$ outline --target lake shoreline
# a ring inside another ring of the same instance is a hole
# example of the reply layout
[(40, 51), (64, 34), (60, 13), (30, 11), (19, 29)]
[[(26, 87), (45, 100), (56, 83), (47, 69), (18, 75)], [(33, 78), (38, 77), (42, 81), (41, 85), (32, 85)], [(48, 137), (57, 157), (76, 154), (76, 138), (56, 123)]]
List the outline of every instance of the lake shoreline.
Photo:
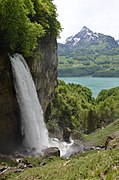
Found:
[(101, 90), (104, 89), (108, 89), (119, 86), (119, 78), (117, 77), (97, 77), (87, 76), (84, 76), (80, 77), (58, 77), (59, 80), (64, 80), (66, 84), (67, 83), (82, 84), (80, 85), (85, 86), (89, 88), (90, 89), (91, 89), (93, 97), (95, 97), (96, 98)]

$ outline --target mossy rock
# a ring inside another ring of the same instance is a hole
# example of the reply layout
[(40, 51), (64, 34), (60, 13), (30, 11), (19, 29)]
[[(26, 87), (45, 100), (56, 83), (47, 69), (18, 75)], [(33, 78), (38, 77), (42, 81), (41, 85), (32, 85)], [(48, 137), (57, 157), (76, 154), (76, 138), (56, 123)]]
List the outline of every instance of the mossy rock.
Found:
[(111, 149), (119, 147), (119, 131), (116, 131), (116, 132), (109, 136), (108, 137), (106, 141), (105, 148), (107, 149)]

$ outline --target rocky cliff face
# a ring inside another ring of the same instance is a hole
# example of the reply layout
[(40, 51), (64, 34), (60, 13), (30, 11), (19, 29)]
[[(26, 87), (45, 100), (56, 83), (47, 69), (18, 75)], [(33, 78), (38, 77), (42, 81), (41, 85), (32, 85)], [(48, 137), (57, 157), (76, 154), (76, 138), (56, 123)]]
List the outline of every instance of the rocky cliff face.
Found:
[[(20, 126), (20, 119), (19, 106), (16, 97), (13, 82), (13, 78), (11, 69), (11, 65), (7, 55), (3, 55), (1, 56), (0, 57), (0, 153), (8, 153), (14, 150), (21, 141)], [(31, 70), (36, 86), (40, 102), (41, 102), (44, 113), (45, 113), (48, 105), (52, 97), (57, 81), (56, 82), (57, 74), (57, 66), (56, 45), (56, 41), (54, 38), (46, 41), (43, 40), (39, 42), (39, 46), (37, 50), (34, 54), (33, 58), (27, 60)]]
[(19, 139), (16, 138), (18, 137), (17, 134), (21, 134), (17, 131), (19, 131), (19, 117), (20, 119), (19, 113), (19, 109), (15, 94), (15, 92), (13, 84), (12, 74), (10, 62), (7, 56), (5, 55), (1, 56), (0, 57), (0, 152), (8, 152), (11, 150), (8, 148), (12, 148), (15, 146), (15, 142)]
[(44, 40), (44, 39), (39, 42), (39, 45), (38, 49), (35, 53), (33, 59), (29, 60), (28, 59), (29, 67), (30, 65), (32, 75), (35, 83), (39, 98), (40, 101), (44, 112), (45, 114), (48, 105), (52, 98), (53, 92), (54, 94), (54, 89), (57, 84), (57, 66), (58, 64), (57, 59), (57, 55), (56, 50), (57, 52), (57, 47), (56, 40), (53, 38), (49, 40)]

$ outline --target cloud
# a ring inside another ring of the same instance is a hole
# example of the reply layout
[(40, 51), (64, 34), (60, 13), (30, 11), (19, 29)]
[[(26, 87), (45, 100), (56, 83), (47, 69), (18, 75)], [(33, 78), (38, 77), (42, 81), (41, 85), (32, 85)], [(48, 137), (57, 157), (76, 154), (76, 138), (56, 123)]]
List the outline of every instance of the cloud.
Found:
[(64, 29), (62, 33), (61, 34), (61, 40), (59, 41), (63, 41), (69, 36), (75, 34), (80, 31), (82, 27), (86, 25), (87, 27), (96, 32), (99, 32), (105, 34), (110, 35), (116, 38), (117, 39), (119, 39), (119, 23), (118, 19), (119, 15), (119, 9), (118, 11), (119, 5), (119, 0), (93, 0), (54, 0), (54, 2), (57, 6), (58, 13), (59, 15), (59, 19)]

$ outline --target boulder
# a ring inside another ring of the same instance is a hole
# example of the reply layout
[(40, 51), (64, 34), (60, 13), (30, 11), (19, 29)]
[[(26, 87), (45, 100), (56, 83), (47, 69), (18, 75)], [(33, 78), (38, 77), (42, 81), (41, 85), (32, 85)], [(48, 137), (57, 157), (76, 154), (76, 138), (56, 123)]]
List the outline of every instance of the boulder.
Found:
[(68, 127), (64, 129), (63, 134), (63, 138), (65, 142), (70, 143), (70, 138), (71, 132), (70, 127), (69, 129)]
[(105, 144), (105, 149), (110, 149), (114, 148), (119, 147), (119, 130), (114, 133), (108, 136)]
[(60, 150), (56, 147), (49, 147), (51, 148), (46, 148), (48, 149), (44, 150), (44, 156), (47, 157), (53, 156), (60, 157)]

